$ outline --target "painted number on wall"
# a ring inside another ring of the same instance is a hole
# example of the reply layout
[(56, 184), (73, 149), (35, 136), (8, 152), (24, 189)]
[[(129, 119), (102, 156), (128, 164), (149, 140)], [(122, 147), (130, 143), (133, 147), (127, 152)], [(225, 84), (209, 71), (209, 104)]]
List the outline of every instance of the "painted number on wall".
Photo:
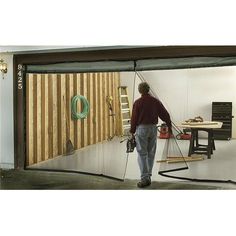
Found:
[(23, 69), (23, 65), (19, 64), (18, 65), (17, 71), (18, 79), (18, 88), (20, 91), (23, 87), (23, 78), (22, 80), (23, 75), (22, 71)]

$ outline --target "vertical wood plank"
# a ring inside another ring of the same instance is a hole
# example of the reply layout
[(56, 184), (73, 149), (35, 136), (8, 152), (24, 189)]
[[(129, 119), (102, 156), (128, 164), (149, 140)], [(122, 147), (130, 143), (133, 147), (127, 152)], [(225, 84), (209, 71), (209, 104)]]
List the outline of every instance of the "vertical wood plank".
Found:
[(51, 74), (49, 74), (48, 77), (48, 138), (49, 154), (49, 158), (52, 158), (53, 156), (53, 79)]
[[(77, 136), (78, 132), (78, 120), (73, 120), (74, 126), (74, 147), (76, 151), (78, 148), (78, 134)], [(73, 97), (78, 95), (77, 87), (78, 85), (77, 74), (73, 74)]]
[(93, 119), (93, 87), (93, 73), (88, 73), (88, 95), (87, 99), (89, 103), (89, 112), (87, 117), (88, 123), (88, 145), (94, 144), (93, 143), (94, 130)]
[(57, 111), (58, 107), (57, 106), (57, 75), (55, 74), (52, 75), (53, 85), (53, 157), (57, 156), (58, 154), (58, 130), (57, 125), (58, 127), (58, 123), (57, 118), (58, 120)]
[(41, 121), (41, 75), (39, 74), (37, 74), (37, 104), (36, 102), (37, 110), (37, 124), (36, 128), (37, 130), (37, 163), (41, 162), (42, 161), (41, 152)]
[(66, 135), (67, 131), (66, 126), (66, 111), (67, 113), (66, 106), (66, 78), (65, 74), (61, 74), (60, 76), (61, 82), (60, 80), (61, 84), (60, 83), (61, 87), (61, 121), (62, 121), (61, 125), (62, 135), (61, 139), (62, 145), (62, 154), (65, 154), (66, 150)]
[[(87, 146), (88, 144), (88, 129), (87, 118), (85, 119), (83, 119), (84, 132), (83, 135), (84, 146)], [(88, 75), (89, 74), (85, 73), (83, 75), (83, 93), (82, 95), (86, 98), (88, 97), (87, 84), (88, 79)]]
[[(83, 97), (84, 93), (84, 73), (81, 73), (80, 76), (80, 95), (82, 95)], [(84, 120), (82, 120), (84, 119), (80, 120), (81, 126), (81, 147), (84, 147)], [(78, 111), (80, 112), (82, 110), (82, 106), (80, 106), (80, 109)]]
[(108, 104), (108, 100), (107, 102), (108, 96), (109, 98), (111, 94), (110, 93), (110, 74), (108, 71), (106, 74), (106, 79), (107, 81), (106, 86), (107, 84), (106, 91), (106, 107), (107, 113), (106, 111), (107, 121), (107, 138), (110, 138), (111, 136), (111, 124), (110, 119), (111, 119), (109, 106)]
[(45, 74), (42, 74), (41, 77), (41, 149), (42, 161), (44, 161), (46, 159), (45, 154), (45, 136), (46, 138), (45, 131), (45, 118), (46, 116), (45, 111), (46, 113), (45, 106), (46, 101), (45, 96), (46, 98), (45, 93)]
[(106, 141), (109, 137), (110, 131), (110, 127), (109, 123), (110, 124), (109, 120), (110, 118), (109, 114), (109, 110), (106, 99), (107, 99), (107, 96), (109, 96), (109, 73), (105, 73), (104, 83), (105, 89), (105, 96), (104, 100), (105, 108), (105, 124), (106, 128), (105, 139)]
[(93, 142), (96, 143), (99, 141), (98, 128), (99, 124), (98, 123), (98, 111), (99, 107), (98, 102), (99, 98), (98, 100), (98, 89), (99, 91), (98, 82), (98, 73), (94, 73), (93, 78), (94, 82), (92, 83), (94, 84), (93, 89), (93, 93), (94, 97), (93, 101), (94, 107), (94, 118), (93, 120), (95, 128), (94, 131), (95, 131), (94, 135), (94, 139)]
[(74, 95), (74, 88), (73, 90), (74, 85), (73, 74), (69, 74), (69, 91), (68, 89), (69, 94), (69, 98), (68, 102), (69, 106), (69, 112), (68, 116), (69, 122), (70, 123), (69, 126), (70, 127), (69, 131), (70, 135), (69, 134), (70, 138), (70, 139), (73, 145), (74, 145), (74, 121), (72, 120), (71, 113), (72, 109), (71, 108), (71, 101)]
[(117, 136), (118, 134), (118, 129), (117, 131), (118, 125), (118, 121), (119, 123), (118, 117), (118, 113), (117, 106), (119, 101), (118, 92), (118, 87), (116, 77), (116, 72), (114, 72), (113, 75), (113, 90), (115, 99), (114, 100), (114, 115), (115, 113), (114, 118), (114, 135)]
[(44, 158), (45, 160), (49, 159), (49, 155), (48, 136), (48, 128), (49, 130), (48, 120), (49, 116), (48, 111), (48, 74), (45, 74), (44, 79), (44, 100), (45, 98), (43, 105), (44, 105), (43, 110), (44, 116), (44, 118), (42, 113), (42, 116), (44, 120), (44, 135), (43, 133), (44, 139)]
[(66, 124), (67, 136), (66, 140), (71, 140), (71, 141), (74, 146), (74, 124), (72, 119), (71, 118), (71, 101), (73, 94), (73, 74), (66, 74)]
[(65, 112), (66, 120), (66, 141), (69, 140), (70, 140), (70, 123), (69, 119), (70, 113), (70, 101), (69, 103), (70, 95), (70, 79), (69, 74), (66, 74), (66, 95), (65, 100), (66, 108)]
[(113, 113), (112, 118), (112, 136), (115, 136), (115, 111), (116, 113), (115, 108), (115, 102), (117, 98), (115, 92), (114, 76), (115, 73), (113, 71), (111, 74), (111, 91), (113, 99), (112, 102)]
[[(112, 98), (111, 105), (112, 109), (114, 108), (113, 106), (113, 102), (115, 98), (114, 97), (112, 90), (112, 81), (113, 77), (112, 76), (112, 72), (110, 72), (109, 75), (109, 96), (113, 97)], [(109, 110), (109, 123), (110, 131), (109, 133), (110, 137), (113, 137), (113, 115), (112, 117), (113, 111)]]
[[(77, 147), (78, 149), (81, 148), (82, 131), (81, 128), (82, 130), (81, 124), (81, 120), (77, 120), (77, 134), (76, 132), (77, 140)], [(76, 79), (77, 83), (76, 84), (76, 95), (81, 95), (82, 91), (81, 93), (81, 74), (77, 73), (79, 74), (76, 74)], [(80, 112), (81, 112), (81, 103), (79, 100), (77, 103), (77, 111)]]
[[(87, 145), (90, 145), (91, 140), (90, 137), (90, 133), (91, 131), (90, 127), (91, 123), (90, 125), (91, 115), (91, 106), (90, 108), (87, 118), (86, 116), (87, 128)], [(90, 105), (90, 93), (91, 95), (90, 86), (91, 82), (90, 77), (91, 73), (87, 73), (87, 96), (85, 97), (88, 101)]]
[(37, 124), (38, 126), (37, 121), (37, 75), (35, 74), (33, 74), (33, 124), (34, 128), (33, 133), (33, 163), (37, 163)]
[(34, 162), (33, 157), (34, 153), (33, 152), (33, 128), (34, 130), (33, 123), (33, 75), (31, 74), (27, 74), (26, 79), (26, 142), (27, 152), (26, 165), (32, 165)]
[(62, 115), (63, 115), (62, 111), (63, 103), (62, 93), (61, 78), (61, 74), (57, 74), (56, 77), (57, 75), (57, 118), (58, 116), (57, 120), (58, 124), (57, 123), (58, 129), (58, 155), (62, 155), (63, 153), (62, 133), (62, 129), (63, 119)]
[(107, 108), (106, 103), (106, 83), (107, 85), (106, 77), (106, 73), (101, 73), (102, 87), (102, 104), (103, 108), (102, 113), (103, 113), (102, 118), (102, 126), (103, 124), (102, 131), (102, 140), (105, 140), (107, 136), (107, 111), (106, 106)]
[(116, 125), (117, 135), (122, 135), (122, 131), (121, 116), (120, 98), (119, 91), (120, 84), (119, 73), (117, 73), (119, 72), (115, 73), (115, 84), (117, 97), (116, 104)]
[(103, 88), (102, 83), (103, 85), (102, 77), (102, 73), (98, 73), (97, 79), (98, 81), (98, 139), (100, 143), (103, 139), (103, 122), (102, 124), (103, 120), (103, 107), (102, 98)]

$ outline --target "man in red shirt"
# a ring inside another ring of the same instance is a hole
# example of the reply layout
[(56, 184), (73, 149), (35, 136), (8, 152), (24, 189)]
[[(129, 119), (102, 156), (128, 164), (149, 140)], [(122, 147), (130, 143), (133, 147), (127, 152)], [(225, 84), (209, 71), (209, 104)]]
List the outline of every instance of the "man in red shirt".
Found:
[(136, 147), (138, 154), (138, 163), (140, 168), (141, 176), (141, 181), (136, 185), (141, 188), (151, 185), (151, 178), (155, 155), (156, 151), (157, 133), (157, 129), (158, 117), (165, 121), (169, 129), (169, 132), (172, 133), (170, 116), (169, 114), (161, 102), (157, 99), (149, 94), (150, 87), (149, 87), (148, 83), (144, 82), (139, 84), (138, 89), (141, 97), (134, 102), (133, 107), (131, 121), (131, 128), (130, 132), (134, 138), (135, 134)]

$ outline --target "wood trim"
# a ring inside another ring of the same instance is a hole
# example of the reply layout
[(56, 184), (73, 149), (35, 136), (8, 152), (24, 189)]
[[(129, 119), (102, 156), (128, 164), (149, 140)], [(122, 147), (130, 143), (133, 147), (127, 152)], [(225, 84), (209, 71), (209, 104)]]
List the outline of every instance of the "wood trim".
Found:
[(26, 84), (26, 80), (24, 71), (25, 71), (24, 65), (18, 63), (15, 57), (13, 59), (13, 74), (14, 80), (13, 78), (14, 94), (14, 167), (17, 169), (21, 169), (25, 168), (26, 148), (25, 121), (25, 108), (26, 104), (25, 99), (26, 93), (25, 88)]
[(33, 92), (32, 75), (28, 75), (26, 79), (26, 131), (27, 129), (26, 137), (26, 141), (29, 145), (25, 148), (27, 148), (26, 152), (27, 158), (26, 157), (27, 162), (26, 165), (30, 165), (34, 163), (31, 157), (33, 157), (33, 119), (33, 109), (31, 109), (33, 106)]

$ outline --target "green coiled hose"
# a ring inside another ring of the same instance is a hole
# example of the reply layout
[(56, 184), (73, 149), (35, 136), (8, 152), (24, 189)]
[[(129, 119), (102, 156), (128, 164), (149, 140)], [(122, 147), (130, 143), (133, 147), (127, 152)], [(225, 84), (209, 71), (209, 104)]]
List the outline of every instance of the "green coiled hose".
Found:
[[(83, 96), (81, 95), (77, 95), (73, 97), (71, 101), (71, 106), (72, 118), (77, 120), (80, 119), (85, 119), (87, 116), (89, 112), (89, 104), (88, 100)], [(83, 105), (83, 108), (82, 112), (78, 113), (77, 110), (77, 104), (78, 100), (82, 100), (81, 101)]]

